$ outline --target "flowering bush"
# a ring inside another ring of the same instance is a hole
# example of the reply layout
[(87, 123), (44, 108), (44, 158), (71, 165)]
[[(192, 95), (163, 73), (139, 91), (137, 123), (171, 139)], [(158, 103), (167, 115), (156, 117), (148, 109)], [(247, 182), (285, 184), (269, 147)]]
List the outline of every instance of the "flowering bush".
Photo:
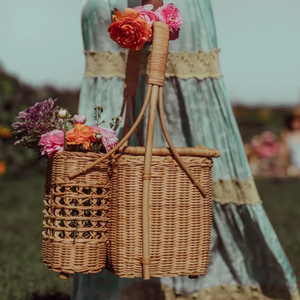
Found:
[[(0, 149), (2, 149), (3, 145), (1, 140), (3, 140), (3, 142), (8, 141), (11, 136), (11, 129), (6, 127), (4, 127), (0, 125)], [(4, 151), (1, 151), (0, 154), (0, 177), (1, 177), (5, 174), (6, 170), (6, 163), (4, 159), (3, 161), (3, 155)]]
[(251, 143), (252, 149), (253, 149), (255, 153), (257, 153), (260, 158), (271, 158), (275, 157), (279, 154), (280, 148), (280, 144), (278, 141), (277, 137), (272, 132), (266, 131), (259, 136), (253, 138)]
[(4, 161), (0, 161), (0, 176), (3, 176), (5, 174), (6, 168), (6, 163)]
[(4, 139), (9, 139), (11, 136), (11, 132), (10, 128), (4, 127), (3, 128), (0, 124), (0, 136)]
[(80, 115), (76, 115), (72, 118), (68, 111), (55, 105), (56, 100), (51, 98), (42, 102), (38, 103), (24, 111), (20, 112), (17, 118), (19, 121), (12, 125), (16, 139), (15, 145), (31, 148), (40, 152), (41, 156), (53, 157), (56, 153), (63, 151), (81, 151), (83, 152), (90, 151), (98, 153), (108, 151), (117, 143), (116, 130), (121, 121), (121, 117), (113, 118), (109, 128), (105, 128), (101, 125), (105, 122), (101, 120), (101, 115), (103, 111), (103, 106), (95, 106), (95, 121), (93, 126), (84, 125), (87, 120), (85, 116)]
[(122, 47), (134, 51), (141, 50), (147, 42), (152, 42), (152, 29), (154, 21), (160, 21), (166, 23), (170, 29), (170, 40), (174, 40), (178, 38), (180, 29), (183, 23), (183, 19), (181, 14), (177, 7), (173, 4), (167, 4), (162, 6), (153, 12), (153, 5), (149, 4), (147, 5), (135, 7), (134, 9), (126, 8), (122, 14), (119, 10), (115, 8), (115, 15), (113, 18), (113, 23), (109, 26), (108, 30), (110, 37)]

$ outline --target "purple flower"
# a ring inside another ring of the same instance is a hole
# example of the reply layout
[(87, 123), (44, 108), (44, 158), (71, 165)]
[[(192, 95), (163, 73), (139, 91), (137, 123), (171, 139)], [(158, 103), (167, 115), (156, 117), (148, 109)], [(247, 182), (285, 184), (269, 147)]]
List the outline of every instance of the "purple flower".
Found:
[(34, 126), (38, 124), (43, 118), (49, 118), (49, 115), (52, 115), (53, 110), (54, 106), (56, 100), (49, 98), (49, 99), (42, 102), (37, 103), (31, 107), (23, 111), (22, 110), (16, 118), (17, 120), (21, 120), (24, 122), (17, 122), (13, 124), (12, 123), (12, 127), (16, 130), (21, 129), (29, 129)]
[[(24, 146), (38, 150), (40, 150), (40, 146), (38, 144), (42, 135), (53, 130), (63, 129), (63, 120), (58, 117), (58, 112), (61, 107), (55, 106), (56, 100), (50, 99), (37, 103), (23, 111), (21, 111), (16, 119), (20, 121), (13, 123), (12, 126), (14, 129), (14, 134), (17, 135), (17, 140), (14, 145)], [(66, 120), (67, 127), (73, 124), (73, 120), (69, 116)]]

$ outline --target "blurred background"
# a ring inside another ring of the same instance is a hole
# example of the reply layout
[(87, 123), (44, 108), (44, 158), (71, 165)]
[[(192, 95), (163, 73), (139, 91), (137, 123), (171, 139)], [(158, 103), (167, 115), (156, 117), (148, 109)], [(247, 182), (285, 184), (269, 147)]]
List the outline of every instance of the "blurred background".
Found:
[[(0, 224), (0, 298), (4, 300), (50, 299), (65, 300), (70, 298), (71, 280), (63, 281), (58, 278), (58, 274), (52, 273), (42, 264), (41, 253), (41, 230), (43, 203), (43, 189), (46, 160), (37, 160), (37, 155), (33, 151), (14, 147), (10, 126), (19, 112), (39, 101), (52, 97), (59, 98), (59, 105), (70, 109), (72, 114), (76, 113), (82, 76), (84, 69), (84, 59), (81, 32), (81, 0), (13, 0), (0, 0), (0, 209), (1, 213)], [(295, 0), (212, 0), (218, 37), (218, 44), (221, 49), (220, 62), (228, 92), (244, 143), (247, 156), (266, 210), (299, 279), (300, 279), (300, 237), (296, 233), (300, 224), (299, 162), (300, 140), (300, 43), (299, 35), (300, 25), (300, 2)], [(290, 136), (294, 137), (296, 142), (290, 143)]]

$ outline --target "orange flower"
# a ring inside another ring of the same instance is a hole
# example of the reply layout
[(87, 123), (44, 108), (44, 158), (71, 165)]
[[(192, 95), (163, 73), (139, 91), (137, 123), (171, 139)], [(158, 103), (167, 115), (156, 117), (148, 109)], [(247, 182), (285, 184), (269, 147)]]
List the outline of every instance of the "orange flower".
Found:
[(6, 163), (4, 161), (0, 161), (0, 176), (3, 176), (6, 170)]
[(141, 50), (144, 46), (145, 42), (147, 42), (152, 31), (152, 30), (146, 21), (140, 18), (139, 19), (139, 14), (136, 10), (128, 8), (124, 9), (123, 15), (119, 10), (115, 8), (115, 16), (113, 19), (113, 23), (109, 26), (108, 31), (112, 40), (116, 42), (123, 48), (129, 49), (134, 51)]
[(10, 138), (11, 134), (11, 130), (9, 128), (5, 128), (1, 129), (0, 127), (0, 134), (2, 137), (2, 138), (6, 139)]
[(69, 130), (66, 135), (66, 141), (68, 145), (78, 145), (82, 144), (83, 146), (86, 150), (90, 150), (90, 148), (91, 142), (95, 142), (96, 141), (95, 134), (91, 127), (88, 126), (83, 124), (77, 123), (74, 126), (74, 130)]

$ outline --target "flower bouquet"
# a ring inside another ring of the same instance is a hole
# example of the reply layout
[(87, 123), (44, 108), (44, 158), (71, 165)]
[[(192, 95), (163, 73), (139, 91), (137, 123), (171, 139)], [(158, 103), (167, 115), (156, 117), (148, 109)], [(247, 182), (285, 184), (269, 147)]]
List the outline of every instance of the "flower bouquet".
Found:
[(141, 50), (146, 45), (152, 42), (153, 36), (153, 26), (154, 22), (159, 21), (168, 25), (170, 34), (169, 39), (172, 40), (176, 40), (179, 36), (180, 29), (183, 23), (183, 19), (181, 14), (177, 7), (173, 4), (167, 4), (160, 7), (153, 12), (153, 5), (149, 4), (147, 5), (135, 7), (134, 9), (126, 8), (122, 14), (119, 10), (115, 8), (115, 13), (112, 24), (109, 26), (108, 30), (110, 37), (122, 47), (135, 51)]
[(280, 170), (281, 168), (279, 158), (281, 147), (278, 137), (273, 133), (268, 131), (264, 131), (259, 135), (252, 138), (250, 146), (248, 158), (251, 170), (254, 175), (259, 176), (271, 176), (275, 174), (280, 174)]
[(106, 257), (107, 227), (107, 214), (110, 196), (110, 165), (108, 159), (72, 180), (68, 179), (70, 174), (96, 160), (117, 144), (116, 130), (121, 121), (119, 117), (113, 118), (109, 128), (105, 128), (100, 118), (104, 108), (100, 106), (95, 106), (95, 121), (92, 127), (85, 124), (86, 116), (75, 115), (72, 119), (68, 111), (55, 105), (56, 100), (48, 99), (29, 108), (19, 113), (18, 121), (12, 125), (16, 136), (16, 145), (31, 148), (39, 152), (40, 156), (48, 158), (45, 187), (43, 233), (43, 262), (53, 271), (61, 272), (61, 278), (67, 278), (68, 274), (72, 274), (76, 272), (91, 273), (101, 272), (105, 264)]

